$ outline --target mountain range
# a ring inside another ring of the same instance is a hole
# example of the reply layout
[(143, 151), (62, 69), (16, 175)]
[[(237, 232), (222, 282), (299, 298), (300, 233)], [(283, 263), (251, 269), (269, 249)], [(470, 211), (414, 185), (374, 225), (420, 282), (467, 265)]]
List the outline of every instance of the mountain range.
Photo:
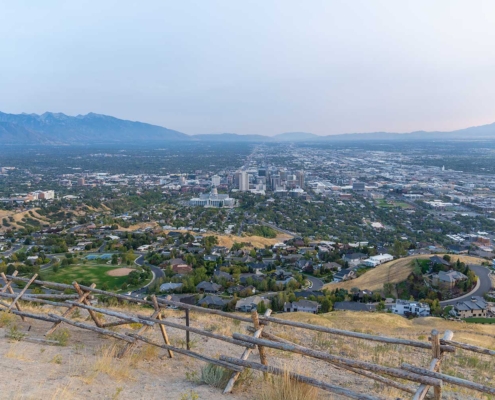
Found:
[(190, 135), (160, 126), (139, 122), (124, 120), (109, 116), (91, 113), (85, 115), (69, 116), (62, 113), (26, 114), (9, 114), (0, 112), (0, 144), (37, 144), (52, 145), (112, 143), (116, 144), (154, 142), (202, 141), (211, 142), (275, 142), (358, 141), (431, 140), (450, 140), (495, 139), (495, 123), (447, 132), (435, 131), (431, 132), (421, 131), (406, 133), (377, 132), (369, 133), (356, 133), (320, 136), (311, 133), (299, 132), (289, 132), (273, 136), (251, 135), (241, 135), (233, 133)]

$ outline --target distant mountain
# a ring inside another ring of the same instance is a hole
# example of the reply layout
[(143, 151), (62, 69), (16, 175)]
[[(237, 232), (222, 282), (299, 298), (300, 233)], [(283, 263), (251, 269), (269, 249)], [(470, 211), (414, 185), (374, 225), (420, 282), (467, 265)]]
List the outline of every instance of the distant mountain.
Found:
[(308, 141), (321, 139), (321, 136), (316, 135), (311, 133), (299, 132), (286, 132), (288, 133), (284, 133), (276, 135), (272, 137), (272, 141), (283, 142), (291, 142)]
[(221, 133), (219, 134), (203, 134), (195, 135), (191, 136), (192, 139), (197, 141), (218, 142), (267, 142), (270, 138), (266, 136), (258, 135), (243, 135), (232, 133)]
[(495, 123), (448, 132), (430, 132), (420, 131), (400, 134), (387, 132), (357, 133), (320, 136), (311, 133), (299, 132), (282, 133), (271, 137), (253, 134), (247, 135), (241, 135), (233, 133), (190, 135), (162, 127), (145, 123), (118, 119), (114, 117), (92, 113), (84, 115), (70, 116), (60, 113), (53, 113), (47, 112), (41, 115), (33, 114), (8, 114), (0, 112), (0, 144), (83, 144), (169, 142), (189, 141), (239, 143), (314, 142), (349, 141), (363, 141), (454, 140), (495, 139)]
[(102, 143), (129, 143), (143, 141), (170, 141), (189, 140), (190, 137), (180, 132), (149, 124), (118, 119), (113, 117), (92, 113), (73, 117), (60, 113), (51, 113), (47, 112), (41, 115), (33, 114), (6, 114), (0, 112), (0, 142), (4, 144), (73, 144)]

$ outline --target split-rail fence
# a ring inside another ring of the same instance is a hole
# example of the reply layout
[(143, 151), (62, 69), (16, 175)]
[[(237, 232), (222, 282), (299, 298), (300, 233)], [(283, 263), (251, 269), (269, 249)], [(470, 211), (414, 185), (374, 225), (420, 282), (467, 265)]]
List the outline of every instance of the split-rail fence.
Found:
[[(225, 368), (233, 373), (223, 393), (230, 393), (244, 368), (261, 371), (265, 374), (283, 375), (288, 374), (293, 379), (348, 398), (365, 400), (380, 399), (377, 395), (359, 393), (348, 388), (275, 367), (270, 365), (266, 349), (275, 349), (319, 359), (337, 368), (351, 372), (404, 392), (408, 398), (419, 400), (427, 397), (432, 387), (434, 400), (442, 399), (442, 384), (458, 386), (482, 393), (495, 395), (495, 388), (442, 373), (441, 366), (446, 355), (459, 349), (486, 355), (495, 356), (494, 350), (453, 341), (453, 331), (445, 331), (442, 338), (437, 330), (432, 330), (429, 342), (381, 336), (337, 329), (272, 317), (270, 309), (260, 316), (255, 309), (249, 317), (196, 306), (157, 297), (153, 295), (143, 299), (97, 289), (94, 284), (90, 286), (79, 285), (76, 281), (72, 285), (38, 280), (36, 274), (30, 278), (19, 277), (15, 271), (12, 275), (0, 274), (4, 284), (0, 291), (0, 311), (12, 313), (23, 319), (35, 319), (51, 323), (46, 335), (51, 334), (63, 324), (67, 324), (114, 338), (126, 343), (118, 355), (124, 358), (140, 341), (166, 350), (170, 359), (177, 353)], [(360, 339), (387, 344), (407, 346), (431, 351), (431, 362), (428, 369), (404, 363), (396, 368), (340, 356), (302, 346), (275, 335), (263, 329), (270, 324), (287, 326), (325, 334)], [(190, 326), (190, 312), (216, 315), (248, 323), (250, 335), (235, 333), (230, 337)], [(240, 357), (225, 355), (214, 358), (191, 350), (190, 333), (234, 344), (244, 349)], [(119, 312), (90, 304), (92, 297), (101, 295), (122, 301), (151, 306), (154, 312), (148, 316)], [(22, 311), (22, 301), (63, 308), (63, 313), (38, 314)], [(166, 328), (173, 328), (185, 331), (186, 349), (171, 345)], [(163, 318), (163, 309), (172, 308), (185, 311), (185, 326)], [(108, 328), (137, 322), (142, 327), (135, 333), (120, 333)], [(83, 323), (70, 318), (77, 309), (87, 310), (94, 324)], [(155, 326), (159, 328), (163, 342), (159, 343), (148, 338), (145, 333)], [(41, 294), (26, 293), (32, 284), (38, 285), (57, 293)], [(260, 362), (248, 360), (254, 348), (258, 350)], [(15, 292), (12, 286), (15, 281), (24, 285), (20, 292)], [(100, 313), (117, 319), (106, 323), (100, 318)], [(417, 384), (418, 386), (405, 385), (404, 381)], [(63, 294), (69, 290), (76, 294)]]

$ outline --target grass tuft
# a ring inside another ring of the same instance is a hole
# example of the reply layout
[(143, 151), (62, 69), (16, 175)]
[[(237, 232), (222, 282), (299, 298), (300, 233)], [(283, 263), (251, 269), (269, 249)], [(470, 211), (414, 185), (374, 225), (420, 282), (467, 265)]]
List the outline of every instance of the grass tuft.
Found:
[(262, 386), (259, 400), (317, 400), (318, 396), (318, 390), (314, 387), (300, 382), (291, 378), (287, 370), (283, 376), (271, 376)]

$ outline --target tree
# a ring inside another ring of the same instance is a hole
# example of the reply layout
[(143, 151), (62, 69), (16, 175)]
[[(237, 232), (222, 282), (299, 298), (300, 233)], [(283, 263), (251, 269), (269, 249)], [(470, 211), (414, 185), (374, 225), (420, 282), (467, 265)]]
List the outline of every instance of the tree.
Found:
[(257, 305), (257, 309), (258, 313), (263, 314), (266, 312), (267, 308), (265, 302), (263, 300)]
[(407, 253), (407, 251), (406, 251), (403, 243), (395, 239), (392, 252), (394, 256), (399, 257), (405, 256)]
[(385, 309), (385, 302), (383, 301), (381, 301), (377, 304), (376, 309), (378, 311), (384, 311)]
[(331, 301), (327, 298), (326, 298), (322, 301), (321, 306), (321, 312), (323, 313), (327, 313), (330, 311), (331, 311), (333, 305), (332, 305)]

